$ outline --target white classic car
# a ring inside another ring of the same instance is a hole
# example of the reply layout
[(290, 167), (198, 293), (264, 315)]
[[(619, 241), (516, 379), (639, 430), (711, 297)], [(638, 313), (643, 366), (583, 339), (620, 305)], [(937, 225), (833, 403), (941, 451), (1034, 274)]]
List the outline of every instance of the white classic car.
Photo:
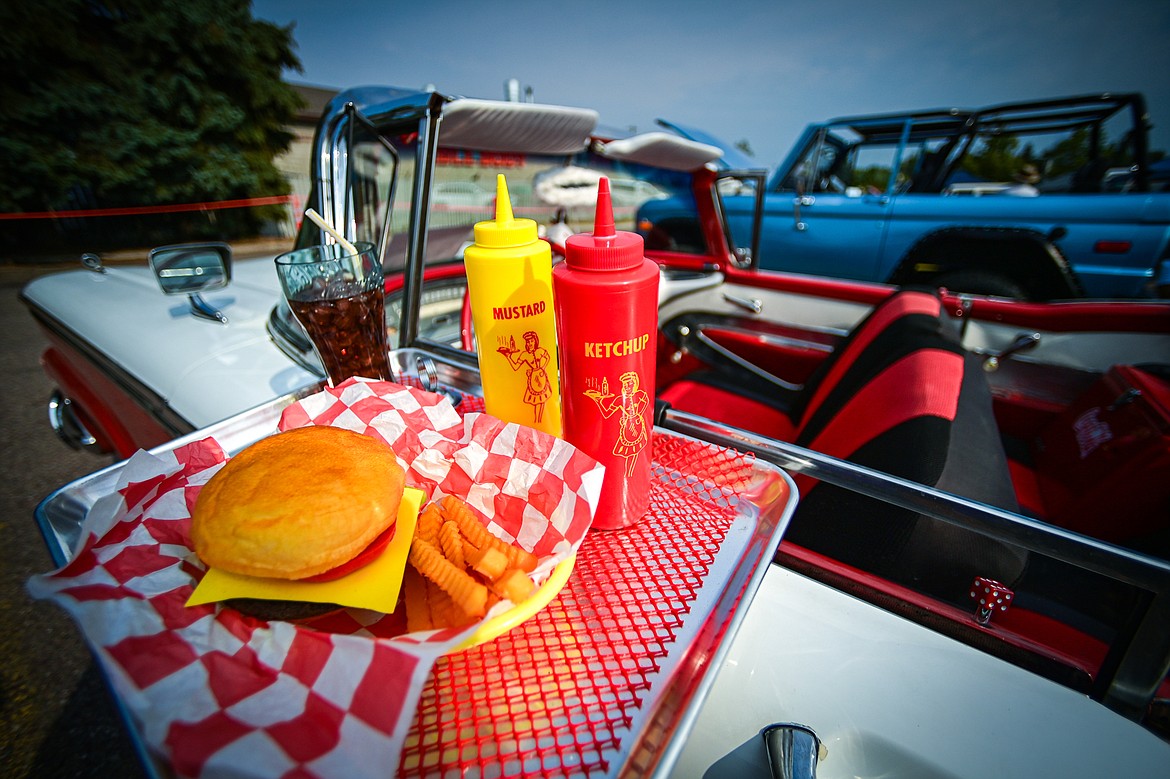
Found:
[[(477, 683), (452, 663), (438, 665), (402, 751), (398, 773), (491, 775), (507, 765), (546, 774), (717, 776), (1167, 776), (1170, 754), (1170, 304), (1101, 301), (1037, 304), (758, 271), (751, 246), (735, 246), (721, 217), (720, 191), (762, 193), (763, 172), (721, 170), (716, 148), (660, 133), (624, 138), (599, 137), (592, 110), (450, 97), (439, 93), (365, 87), (338, 95), (321, 118), (310, 203), (351, 239), (373, 241), (387, 270), (387, 321), (396, 376), (464, 402), (481, 393), (460, 253), (483, 209), (430, 208), (438, 183), (505, 173), (518, 193), (543, 173), (570, 166), (647, 184), (643, 191), (693, 199), (701, 232), (685, 252), (646, 236), (647, 255), (660, 264), (656, 434), (659, 489), (702, 493), (711, 506), (736, 507), (736, 517), (655, 658), (643, 660), (641, 643), (622, 661), (655, 669), (627, 689), (600, 653), (596, 672), (614, 684), (613, 697), (580, 698), (518, 683), (480, 704), (443, 693)], [(36, 279), (22, 297), (52, 341), (43, 363), (61, 389), (52, 401), (59, 429), (70, 440), (127, 457), (141, 448), (163, 453), (210, 434), (233, 452), (272, 432), (280, 410), (322, 387), (323, 374), (307, 339), (282, 302), (270, 259), (232, 263), (223, 246), (159, 249), (154, 268), (93, 267)], [(84, 542), (83, 517), (120, 478), (121, 462), (47, 496), (36, 517), (61, 564)], [(183, 745), (157, 735), (111, 654), (98, 650), (152, 774), (173, 776)], [(586, 656), (603, 627), (555, 602), (527, 624), (551, 620)], [(564, 223), (565, 205), (517, 196), (516, 211), (543, 224)], [(676, 589), (696, 575), (662, 553), (645, 575)], [(523, 675), (534, 670), (501, 642), (466, 650)], [(742, 483), (693, 459), (696, 451), (744, 464)], [(158, 271), (181, 254), (202, 281), (175, 283)], [(583, 724), (613, 719), (614, 731), (584, 748)], [(305, 219), (297, 246), (329, 240)], [(595, 555), (617, 535), (587, 537), (581, 555)], [(568, 223), (580, 229), (593, 214), (568, 207)], [(579, 563), (564, 592), (587, 591)], [(510, 736), (521, 720), (532, 727), (531, 739)], [(622, 589), (603, 585), (600, 604)]]

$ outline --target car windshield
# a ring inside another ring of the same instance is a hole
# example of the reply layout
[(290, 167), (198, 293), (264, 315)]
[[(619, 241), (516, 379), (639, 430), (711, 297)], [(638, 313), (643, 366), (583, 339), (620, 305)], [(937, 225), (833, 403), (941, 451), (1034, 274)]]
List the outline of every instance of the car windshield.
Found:
[[(693, 205), (689, 174), (638, 164), (609, 160), (591, 152), (570, 156), (496, 152), (440, 147), (435, 166), (435, 177), (431, 195), (427, 254), (427, 264), (460, 260), (463, 248), (474, 240), (474, 223), (494, 218), (496, 175), (505, 175), (514, 215), (535, 220), (542, 234), (556, 242), (556, 230), (573, 233), (591, 231), (593, 226), (597, 180), (604, 175), (610, 179), (616, 225), (619, 229), (635, 231), (638, 209), (648, 201), (682, 198)], [(402, 160), (412, 160), (401, 165), (394, 188), (392, 214), (384, 265), (388, 271), (400, 272), (405, 266), (415, 185), (417, 134), (412, 132), (388, 137)], [(381, 181), (386, 192), (393, 162), (386, 156), (379, 158), (369, 154), (367, 159), (380, 159), (387, 170), (369, 178)], [(703, 251), (701, 242), (688, 250)]]
[[(540, 234), (560, 246), (569, 234), (592, 231), (598, 179), (603, 175), (610, 178), (616, 227), (634, 232), (639, 208), (649, 202), (678, 200), (695, 212), (689, 174), (624, 160), (609, 159), (591, 151), (576, 153), (535, 153), (523, 151), (489, 151), (443, 144), (441, 132), (427, 201), (426, 266), (461, 263), (464, 249), (474, 241), (474, 224), (494, 217), (497, 175), (505, 175), (514, 216), (535, 220)], [(359, 114), (349, 114), (349, 122), (336, 131), (327, 176), (316, 184), (318, 190), (313, 199), (320, 210), (345, 225), (351, 238), (379, 245), (388, 283), (394, 290), (386, 302), (389, 342), (398, 346), (398, 322), (402, 312), (401, 277), (407, 265), (415, 228), (412, 224), (419, 184), (417, 171), (425, 169), (424, 121), (413, 115), (377, 126)], [(450, 274), (427, 282), (422, 292), (423, 317), (435, 315), (423, 323), (420, 332), (431, 340), (443, 343), (459, 343), (457, 307), (464, 293), (461, 278)], [(310, 370), (318, 369), (309, 344), (283, 301), (274, 310), (269, 329), (287, 353)], [(297, 245), (311, 245), (322, 238), (311, 223), (301, 227)], [(700, 236), (692, 246), (675, 248), (700, 253), (706, 249)]]

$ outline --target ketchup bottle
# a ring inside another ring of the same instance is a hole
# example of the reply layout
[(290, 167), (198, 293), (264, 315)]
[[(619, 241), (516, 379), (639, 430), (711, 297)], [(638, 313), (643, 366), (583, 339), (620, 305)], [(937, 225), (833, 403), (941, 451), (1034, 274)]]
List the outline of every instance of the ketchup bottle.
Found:
[(566, 260), (552, 270), (561, 375), (564, 439), (604, 464), (606, 471), (593, 527), (602, 530), (628, 527), (643, 518), (649, 504), (657, 326), (658, 265), (643, 256), (643, 240), (638, 234), (615, 230), (609, 180), (603, 177), (599, 183), (593, 234), (577, 234), (566, 239)]
[(551, 249), (548, 243), (539, 239), (535, 220), (513, 217), (505, 176), (498, 175), (495, 219), (474, 224), (475, 244), (466, 248), (464, 257), (486, 412), (502, 420), (535, 428), (559, 437), (562, 429), (553, 302)]

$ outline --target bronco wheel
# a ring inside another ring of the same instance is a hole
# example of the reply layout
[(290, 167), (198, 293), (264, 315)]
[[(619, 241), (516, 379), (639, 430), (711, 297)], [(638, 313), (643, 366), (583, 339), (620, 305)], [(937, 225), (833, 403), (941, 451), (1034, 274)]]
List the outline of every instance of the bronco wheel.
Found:
[(1012, 279), (994, 272), (976, 269), (961, 269), (943, 273), (930, 280), (933, 285), (944, 287), (953, 292), (962, 292), (1019, 299), (1029, 299), (1029, 294), (1023, 285)]

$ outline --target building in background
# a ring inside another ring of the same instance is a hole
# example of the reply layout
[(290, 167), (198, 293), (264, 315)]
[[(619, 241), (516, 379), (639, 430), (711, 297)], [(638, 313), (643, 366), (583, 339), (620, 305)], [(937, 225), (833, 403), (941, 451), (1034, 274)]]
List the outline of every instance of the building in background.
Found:
[(290, 225), (293, 235), (298, 226), (311, 188), (310, 169), (310, 156), (316, 127), (328, 102), (338, 93), (339, 89), (302, 84), (290, 84), (302, 97), (304, 105), (297, 113), (289, 129), (294, 137), (288, 151), (274, 158), (274, 164), (289, 182), (292, 199), (290, 206), (291, 218)]

